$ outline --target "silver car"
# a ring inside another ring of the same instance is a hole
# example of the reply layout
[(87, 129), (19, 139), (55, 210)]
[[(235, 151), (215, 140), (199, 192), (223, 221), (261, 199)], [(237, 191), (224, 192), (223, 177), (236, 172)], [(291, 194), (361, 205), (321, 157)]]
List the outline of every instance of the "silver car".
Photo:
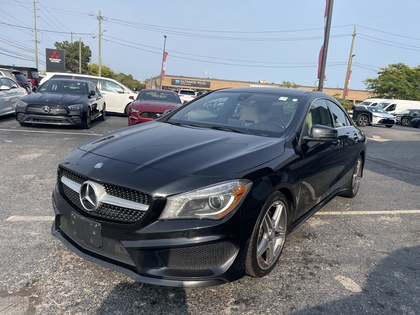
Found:
[(22, 97), (28, 94), (26, 89), (20, 87), (17, 82), (8, 77), (4, 76), (0, 76), (0, 116), (9, 114), (14, 113), (17, 101)]

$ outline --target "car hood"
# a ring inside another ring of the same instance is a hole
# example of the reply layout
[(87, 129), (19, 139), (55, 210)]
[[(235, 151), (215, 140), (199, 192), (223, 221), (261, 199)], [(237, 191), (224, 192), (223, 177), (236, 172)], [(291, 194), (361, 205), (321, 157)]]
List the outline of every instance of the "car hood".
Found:
[(59, 93), (40, 93), (32, 93), (21, 99), (25, 102), (29, 104), (45, 104), (64, 105), (68, 105), (82, 103), (86, 102), (88, 96), (84, 95), (61, 94)]
[(164, 111), (170, 109), (174, 109), (182, 105), (181, 103), (166, 102), (152, 101), (141, 101), (137, 100), (133, 102), (131, 106), (136, 109), (147, 110)]
[(393, 119), (395, 119), (395, 116), (391, 114), (378, 112), (373, 112), (371, 113), (375, 116), (386, 118)]
[(196, 175), (201, 176), (229, 176), (253, 169), (283, 154), (285, 140), (281, 138), (273, 138), (202, 128), (196, 128), (185, 126), (177, 126), (160, 122), (152, 121), (141, 125), (125, 128), (104, 136), (82, 145), (79, 149), (108, 159), (116, 160), (136, 165), (138, 167), (146, 167), (184, 176)]

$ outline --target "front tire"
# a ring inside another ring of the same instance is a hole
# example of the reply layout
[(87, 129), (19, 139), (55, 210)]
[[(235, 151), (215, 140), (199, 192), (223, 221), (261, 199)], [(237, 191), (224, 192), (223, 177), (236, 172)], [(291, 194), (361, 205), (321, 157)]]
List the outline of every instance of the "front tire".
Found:
[(107, 117), (106, 114), (106, 105), (105, 103), (101, 112), (100, 120), (105, 121)]
[(339, 195), (347, 198), (351, 198), (355, 197), (359, 189), (360, 184), (360, 180), (362, 176), (363, 172), (363, 160), (360, 154), (353, 169), (352, 177), (351, 178), (348, 184), (347, 188), (344, 192)]
[(91, 122), (92, 118), (91, 116), (91, 112), (90, 108), (88, 108), (86, 114), (85, 120), (83, 122), (83, 128), (86, 129), (90, 129), (91, 127)]
[(359, 115), (357, 119), (357, 125), (361, 127), (365, 127), (365, 126), (369, 125), (369, 117), (367, 115), (361, 114), (363, 115)]
[(246, 260), (246, 271), (248, 275), (255, 277), (262, 277), (270, 273), (277, 263), (281, 255), (284, 245), (288, 230), (288, 216), (289, 204), (285, 196), (280, 192), (274, 192), (267, 200), (263, 207), (255, 226), (248, 245)]
[(411, 122), (411, 120), (409, 118), (405, 117), (401, 120), (401, 124), (404, 126), (410, 126)]

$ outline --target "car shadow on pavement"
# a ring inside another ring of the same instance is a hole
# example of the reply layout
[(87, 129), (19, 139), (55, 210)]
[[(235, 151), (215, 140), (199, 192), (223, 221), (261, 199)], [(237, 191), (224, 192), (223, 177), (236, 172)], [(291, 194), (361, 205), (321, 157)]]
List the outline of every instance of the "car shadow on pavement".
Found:
[(181, 288), (167, 287), (138, 283), (131, 283), (127, 282), (116, 285), (95, 313), (99, 315), (112, 314), (177, 314), (181, 315), (185, 314), (189, 314), (186, 299), (185, 289)]
[(321, 305), (293, 313), (293, 315), (339, 314), (343, 315), (376, 314), (418, 314), (420, 307), (420, 246), (415, 246), (401, 249), (394, 252), (387, 257), (383, 259), (367, 278), (365, 285), (360, 292), (354, 293), (350, 297)]

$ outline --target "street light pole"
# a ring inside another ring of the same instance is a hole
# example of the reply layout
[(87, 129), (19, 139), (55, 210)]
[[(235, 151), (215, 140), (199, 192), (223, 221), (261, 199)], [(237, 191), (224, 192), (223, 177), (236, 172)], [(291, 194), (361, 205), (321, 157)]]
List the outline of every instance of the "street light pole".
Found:
[(162, 60), (160, 76), (160, 89), (162, 89), (163, 78), (162, 78), (164, 63), (165, 56), (166, 40), (167, 36), (165, 34), (164, 36), (164, 44), (163, 49)]
[(356, 35), (356, 28), (354, 25), (354, 31), (352, 37), (353, 37), (352, 40), (349, 58), (348, 65), (347, 69), (346, 74), (343, 92), (342, 97), (344, 99), (346, 99), (346, 96), (349, 84), (349, 80), (351, 72), (351, 70), (352, 60), (355, 55), (353, 53), (354, 42)]

